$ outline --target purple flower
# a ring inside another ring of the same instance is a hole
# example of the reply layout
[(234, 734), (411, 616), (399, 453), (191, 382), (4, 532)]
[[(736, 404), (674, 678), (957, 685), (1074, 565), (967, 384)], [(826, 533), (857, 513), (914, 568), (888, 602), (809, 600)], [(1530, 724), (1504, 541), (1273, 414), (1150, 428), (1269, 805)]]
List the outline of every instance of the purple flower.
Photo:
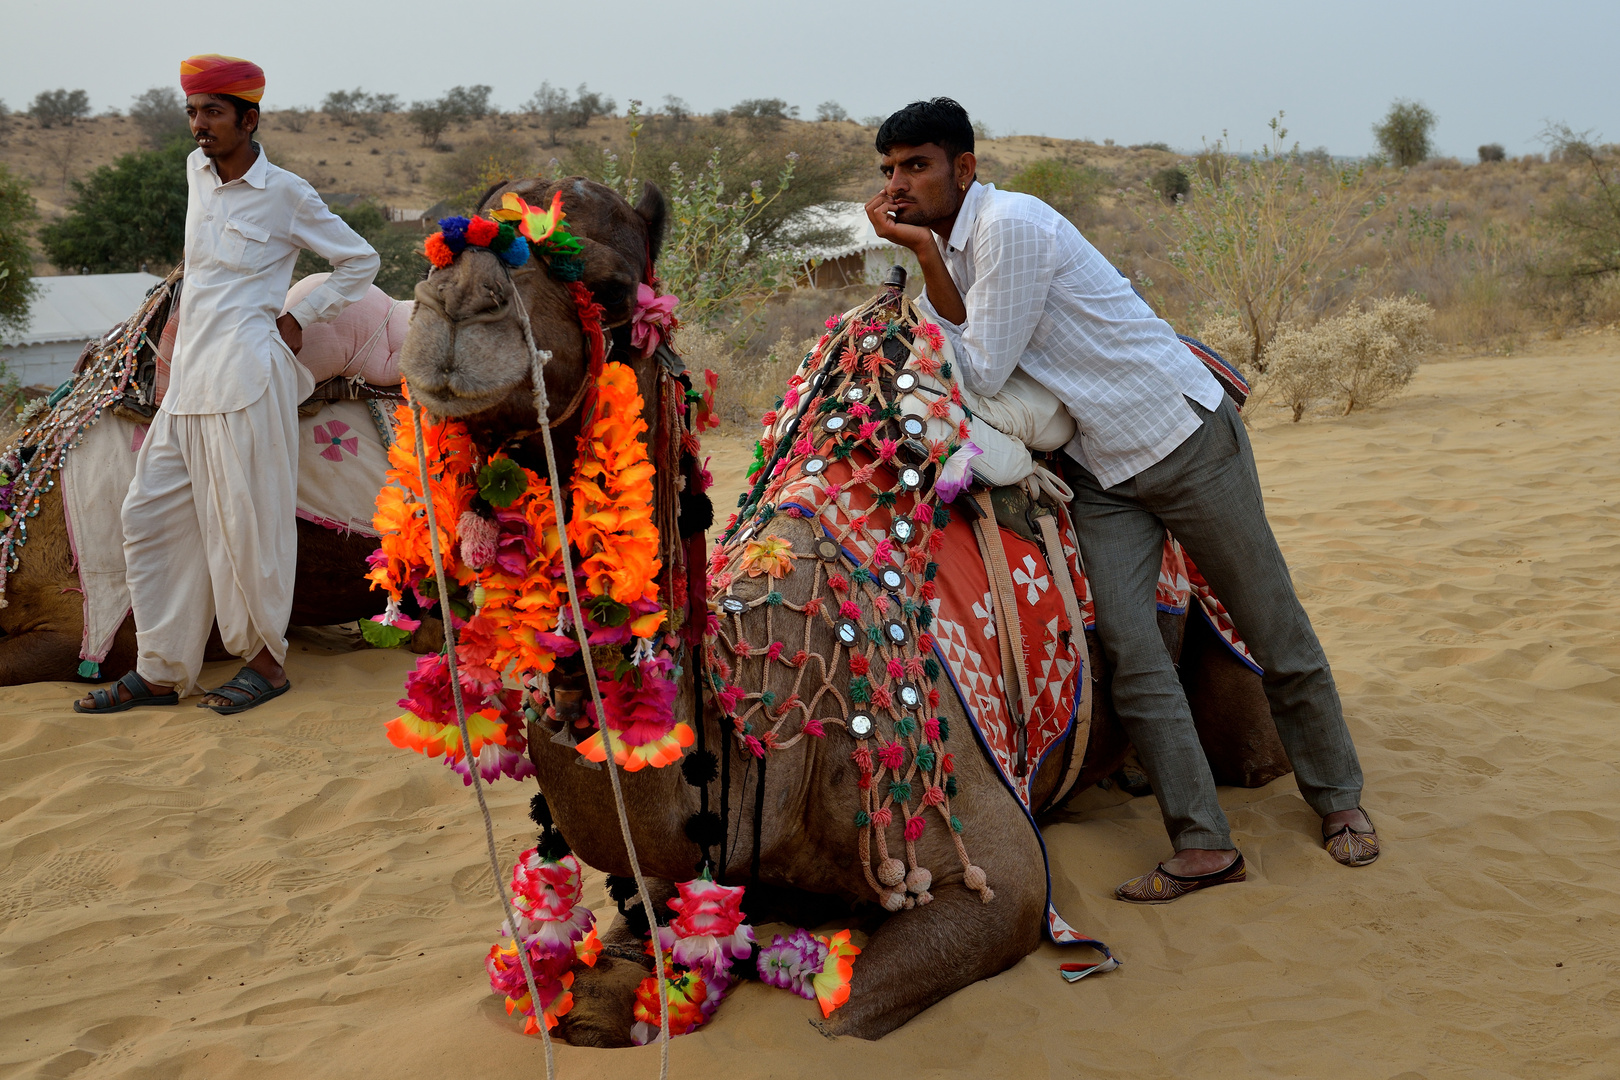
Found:
[(952, 502), (972, 480), (970, 465), (973, 458), (981, 455), (982, 451), (971, 440), (964, 440), (957, 449), (940, 467), (934, 486), (936, 496), (942, 504)]
[(775, 936), (770, 946), (760, 951), (757, 961), (757, 968), (761, 979), (767, 984), (789, 990), (808, 1000), (814, 1000), (816, 995), (812, 980), (823, 968), (827, 953), (827, 945), (801, 927), (788, 937)]

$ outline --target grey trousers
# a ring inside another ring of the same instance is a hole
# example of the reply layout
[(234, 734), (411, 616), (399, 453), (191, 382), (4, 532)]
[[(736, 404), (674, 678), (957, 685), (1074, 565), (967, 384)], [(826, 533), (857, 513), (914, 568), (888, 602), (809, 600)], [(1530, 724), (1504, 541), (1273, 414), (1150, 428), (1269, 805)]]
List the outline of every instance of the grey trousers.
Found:
[(1327, 659), (1293, 588), (1288, 568), (1266, 518), (1252, 448), (1232, 401), (1225, 398), (1216, 413), (1188, 400), (1205, 423), (1165, 459), (1108, 490), (1087, 469), (1069, 461), (1075, 497), (1071, 507), (1094, 601), (1099, 640), (1113, 668), (1112, 697), (1115, 709), (1142, 758), (1175, 849), (1228, 849), (1234, 846), (1182, 687), (1156, 623), (1156, 589), (1166, 528), (1176, 537), (1226, 608), (1264, 675), (1264, 688), (1273, 718), (1305, 800), (1320, 815), (1357, 807), (1363, 778)]

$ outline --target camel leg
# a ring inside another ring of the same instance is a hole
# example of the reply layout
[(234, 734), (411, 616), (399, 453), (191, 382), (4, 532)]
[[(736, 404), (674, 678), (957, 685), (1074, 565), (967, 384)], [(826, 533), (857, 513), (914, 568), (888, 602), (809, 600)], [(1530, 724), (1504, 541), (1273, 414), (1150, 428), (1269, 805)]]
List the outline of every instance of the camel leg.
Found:
[(969, 984), (993, 976), (1015, 964), (1037, 947), (1044, 913), (1045, 891), (1038, 848), (1021, 874), (1007, 860), (1000, 864), (1001, 872), (986, 866), (996, 898), (988, 905), (960, 884), (959, 875), (936, 890), (931, 904), (893, 915), (880, 925), (854, 963), (850, 999), (826, 1021), (811, 1021), (825, 1034), (877, 1039), (897, 1028), (923, 1010)]

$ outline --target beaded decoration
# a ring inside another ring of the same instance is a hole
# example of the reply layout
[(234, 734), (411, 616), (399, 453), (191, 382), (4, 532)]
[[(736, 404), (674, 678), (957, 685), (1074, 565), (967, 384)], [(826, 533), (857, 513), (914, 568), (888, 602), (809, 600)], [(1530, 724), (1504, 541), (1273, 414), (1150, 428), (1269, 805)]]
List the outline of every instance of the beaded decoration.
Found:
[[(987, 903), (993, 898), (982, 870), (970, 862), (950, 800), (957, 791), (948, 719), (939, 714), (941, 668), (930, 631), (942, 530), (950, 519), (943, 468), (967, 442), (966, 422), (950, 423), (950, 409), (961, 401), (942, 356), (943, 336), (898, 289), (827, 323), (829, 329), (792, 378), (777, 408), (766, 414), (748, 491), (711, 554), (709, 599), (715, 614), (706, 651), (706, 682), (745, 753), (759, 757), (826, 734), (827, 724), (844, 728), (853, 739), (861, 806), (853, 821), (865, 879), (890, 912), (930, 902), (932, 873), (917, 864), (917, 846), (932, 814), (947, 830), (965, 871), (965, 883)], [(810, 517), (815, 509), (794, 497), (813, 485), (827, 501), (860, 486), (871, 494), (871, 509), (840, 525), (817, 515), (823, 534), (810, 552), (795, 551), (789, 539), (763, 531), (776, 514)], [(778, 581), (804, 572), (814, 576), (808, 598), (800, 605), (786, 599)], [(830, 657), (812, 652), (812, 626), (827, 629), (833, 641)], [(765, 619), (749, 621), (762, 640), (745, 634), (745, 616), (762, 606)], [(891, 829), (904, 849), (905, 861), (891, 854)], [(771, 688), (772, 678), (793, 680), (785, 694)]]
[(40, 500), (56, 486), (62, 465), (88, 429), (98, 421), (105, 410), (129, 394), (143, 349), (156, 353), (156, 342), (148, 333), (160, 312), (165, 312), (182, 274), (178, 267), (165, 280), (151, 290), (136, 313), (100, 341), (92, 357), (77, 374), (46, 399), (23, 414), (23, 423), (0, 456), (0, 607), (5, 606), (6, 579), (19, 567), (21, 549), (28, 537), (28, 520), (38, 515)]

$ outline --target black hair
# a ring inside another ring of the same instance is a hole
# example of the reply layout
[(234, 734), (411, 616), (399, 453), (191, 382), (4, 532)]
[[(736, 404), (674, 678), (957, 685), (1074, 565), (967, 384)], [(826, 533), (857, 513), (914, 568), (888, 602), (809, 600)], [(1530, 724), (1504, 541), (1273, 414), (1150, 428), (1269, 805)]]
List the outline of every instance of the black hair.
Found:
[(876, 148), (879, 154), (887, 154), (894, 145), (919, 146), (930, 143), (939, 145), (953, 162), (960, 154), (974, 151), (975, 141), (973, 127), (966, 110), (955, 100), (947, 97), (937, 97), (930, 100), (913, 102), (888, 117), (879, 128), (876, 138)]
[(209, 94), (212, 96), (228, 103), (234, 108), (236, 115), (236, 125), (240, 130), (244, 125), (247, 112), (251, 110), (260, 112), (260, 117), (262, 122), (262, 111), (258, 103), (234, 95), (222, 94)]

